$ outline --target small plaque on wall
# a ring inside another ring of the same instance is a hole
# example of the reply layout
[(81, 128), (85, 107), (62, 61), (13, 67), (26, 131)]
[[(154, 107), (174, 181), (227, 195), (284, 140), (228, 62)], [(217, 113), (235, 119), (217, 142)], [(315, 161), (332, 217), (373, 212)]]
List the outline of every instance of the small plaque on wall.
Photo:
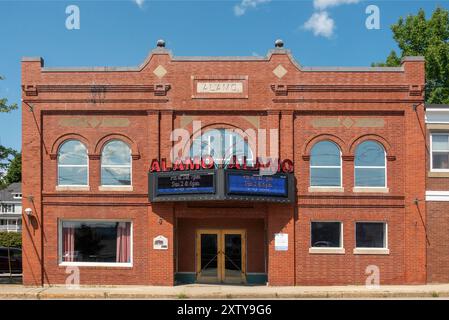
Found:
[(153, 249), (158, 250), (167, 250), (168, 248), (168, 239), (165, 237), (161, 235), (159, 235), (153, 239)]
[(274, 238), (275, 242), (275, 251), (287, 251), (288, 249), (288, 234), (284, 233), (276, 233)]

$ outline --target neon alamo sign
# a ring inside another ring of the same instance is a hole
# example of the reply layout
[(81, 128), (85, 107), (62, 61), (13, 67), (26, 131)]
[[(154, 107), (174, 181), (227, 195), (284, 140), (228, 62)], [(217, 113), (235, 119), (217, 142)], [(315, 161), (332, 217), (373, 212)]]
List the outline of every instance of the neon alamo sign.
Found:
[[(216, 168), (217, 166), (214, 160), (211, 156), (182, 159), (175, 159), (172, 166), (168, 167), (166, 158), (160, 159), (162, 160), (152, 159), (149, 172), (185, 171), (194, 170), (207, 170)], [(293, 173), (294, 169), (293, 161), (289, 159), (280, 160), (280, 159), (275, 160), (268, 158), (265, 162), (262, 158), (257, 158), (255, 163), (253, 166), (247, 165), (246, 156), (240, 164), (235, 155), (228, 164), (222, 165), (225, 169), (246, 170), (263, 170), (275, 172)]]

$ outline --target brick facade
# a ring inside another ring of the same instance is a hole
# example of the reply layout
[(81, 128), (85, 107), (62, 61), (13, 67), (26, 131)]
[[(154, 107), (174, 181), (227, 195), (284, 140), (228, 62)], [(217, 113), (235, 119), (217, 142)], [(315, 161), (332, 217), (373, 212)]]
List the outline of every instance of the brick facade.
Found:
[[(425, 199), (425, 151), (423, 95), (424, 80), (424, 60), (407, 57), (400, 68), (305, 68), (296, 63), (287, 49), (275, 48), (264, 58), (251, 57), (191, 58), (176, 57), (164, 48), (156, 48), (141, 66), (134, 68), (44, 68), (42, 59), (24, 58), (22, 64), (23, 104), (23, 207), (33, 209), (33, 215), (23, 220), (23, 277), (25, 285), (64, 284), (67, 278), (66, 268), (58, 264), (58, 221), (65, 219), (127, 219), (133, 222), (133, 267), (80, 267), (80, 284), (123, 284), (174, 285), (177, 272), (194, 272), (194, 230), (202, 227), (247, 229), (247, 272), (266, 273), (269, 285), (332, 285), (365, 283), (367, 265), (379, 266), (381, 284), (410, 284), (426, 282), (426, 209), (425, 202), (414, 199)], [(152, 159), (170, 158), (171, 147), (170, 134), (175, 128), (185, 128), (193, 134), (193, 121), (201, 121), (203, 131), (213, 128), (279, 129), (279, 158), (295, 160), (296, 198), (292, 205), (236, 202), (178, 203), (149, 203), (147, 173)], [(364, 140), (375, 140), (384, 146), (387, 156), (387, 192), (354, 192), (354, 149)], [(342, 153), (343, 188), (337, 192), (319, 192), (309, 189), (310, 151), (313, 143), (328, 139), (338, 144)], [(132, 148), (132, 191), (103, 190), (100, 185), (100, 166), (102, 146), (112, 139), (121, 139)], [(68, 139), (77, 139), (86, 145), (89, 156), (89, 189), (57, 189), (57, 156), (59, 145)], [(342, 221), (345, 254), (310, 254), (310, 221)], [(356, 221), (382, 221), (388, 224), (388, 255), (354, 254)], [(194, 83), (198, 79), (242, 81), (244, 89), (241, 95), (229, 94), (196, 95)], [(275, 251), (274, 233), (288, 233), (288, 251)], [(168, 250), (153, 250), (152, 239), (159, 234), (168, 238)], [(280, 67), (284, 72), (272, 72)]]
[[(436, 116), (431, 114), (435, 111), (435, 105), (426, 105), (426, 115), (432, 117), (431, 121), (426, 126), (427, 141), (426, 146), (427, 155), (426, 162), (426, 193), (442, 193), (443, 197), (434, 197), (426, 195), (426, 201), (427, 213), (426, 217), (427, 235), (427, 281), (430, 283), (445, 283), (449, 282), (449, 232), (449, 198), (443, 194), (449, 191), (449, 172), (436, 172), (431, 169), (431, 133), (449, 133), (449, 126), (445, 119), (441, 117), (440, 111), (436, 111)], [(449, 107), (447, 105), (437, 105), (437, 110), (446, 111)], [(436, 121), (441, 123), (433, 123)]]

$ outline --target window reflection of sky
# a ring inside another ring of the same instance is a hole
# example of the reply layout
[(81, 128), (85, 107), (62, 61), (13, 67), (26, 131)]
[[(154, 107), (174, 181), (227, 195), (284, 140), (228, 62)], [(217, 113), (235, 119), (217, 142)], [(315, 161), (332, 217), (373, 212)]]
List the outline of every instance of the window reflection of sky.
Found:
[(233, 156), (236, 156), (238, 162), (242, 164), (245, 156), (248, 165), (253, 165), (253, 153), (247, 141), (239, 134), (228, 129), (214, 129), (206, 132), (200, 137), (194, 140), (190, 152), (192, 157), (200, 157), (204, 158), (207, 156), (212, 156), (216, 164), (226, 164), (231, 160)]

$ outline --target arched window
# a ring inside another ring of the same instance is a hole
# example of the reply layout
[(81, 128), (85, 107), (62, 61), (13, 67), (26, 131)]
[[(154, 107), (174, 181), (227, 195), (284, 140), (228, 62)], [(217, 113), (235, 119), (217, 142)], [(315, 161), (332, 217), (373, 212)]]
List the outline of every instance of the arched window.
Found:
[(131, 186), (132, 164), (131, 149), (127, 144), (119, 140), (110, 140), (103, 148), (101, 158), (101, 182), (102, 186)]
[(77, 140), (67, 140), (59, 147), (58, 154), (58, 186), (88, 186), (88, 160), (87, 149), (84, 144)]
[(200, 137), (194, 140), (191, 149), (191, 157), (196, 157), (203, 158), (207, 156), (211, 156), (216, 164), (227, 164), (231, 160), (233, 156), (236, 156), (238, 162), (242, 164), (245, 156), (247, 165), (251, 166), (254, 162), (254, 158), (253, 153), (247, 141), (239, 134), (230, 129), (213, 129), (206, 132)]
[(320, 141), (314, 145), (311, 151), (310, 166), (310, 185), (313, 187), (341, 187), (341, 173), (342, 169), (341, 162), (341, 152), (338, 146), (331, 141)]
[(355, 187), (386, 187), (386, 154), (384, 148), (380, 143), (373, 141), (366, 141), (358, 145), (355, 154)]

